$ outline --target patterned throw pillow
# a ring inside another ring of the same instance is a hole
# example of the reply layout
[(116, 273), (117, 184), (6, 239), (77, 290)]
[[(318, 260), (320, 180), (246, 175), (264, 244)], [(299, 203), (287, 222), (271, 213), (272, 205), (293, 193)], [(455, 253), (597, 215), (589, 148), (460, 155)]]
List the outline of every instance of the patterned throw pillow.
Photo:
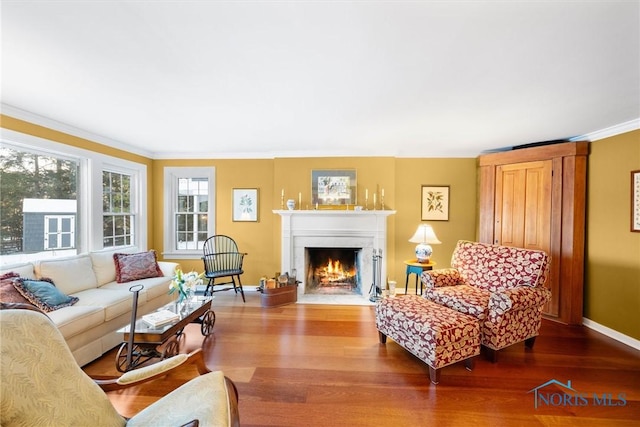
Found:
[(14, 286), (13, 282), (20, 277), (18, 273), (12, 272), (8, 272), (0, 276), (0, 302), (10, 304), (27, 304), (32, 305), (27, 299), (22, 296)]
[(66, 306), (70, 306), (78, 302), (79, 298), (67, 295), (57, 289), (50, 279), (44, 278), (37, 280), (32, 279), (18, 278), (12, 283), (19, 293), (31, 303), (45, 312), (50, 312)]
[(136, 280), (155, 277), (161, 277), (163, 274), (158, 264), (155, 250), (149, 250), (151, 251), (132, 254), (116, 253), (113, 256), (116, 268), (116, 281), (119, 283), (124, 283)]

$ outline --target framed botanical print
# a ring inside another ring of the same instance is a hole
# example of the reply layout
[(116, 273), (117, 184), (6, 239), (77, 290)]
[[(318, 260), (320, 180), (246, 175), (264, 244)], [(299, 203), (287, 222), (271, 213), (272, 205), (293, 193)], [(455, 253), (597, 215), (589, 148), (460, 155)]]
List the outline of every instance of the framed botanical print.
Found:
[(421, 189), (421, 220), (426, 221), (449, 221), (449, 210), (450, 188), (449, 186), (445, 186), (423, 185)]
[(233, 221), (241, 221), (258, 222), (258, 188), (234, 188), (232, 191)]

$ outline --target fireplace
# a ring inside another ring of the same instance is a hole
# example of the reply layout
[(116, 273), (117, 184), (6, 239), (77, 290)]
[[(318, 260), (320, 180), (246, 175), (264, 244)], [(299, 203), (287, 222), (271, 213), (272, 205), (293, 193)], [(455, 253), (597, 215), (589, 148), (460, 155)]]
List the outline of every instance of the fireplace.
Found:
[(396, 212), (388, 210), (383, 211), (323, 210), (275, 210), (281, 217), (281, 272), (290, 272), (295, 269), (301, 282), (298, 287), (298, 302), (316, 301), (322, 298), (331, 299), (332, 294), (328, 292), (323, 294), (313, 293), (314, 289), (308, 289), (307, 284), (309, 280), (307, 276), (308, 248), (323, 248), (333, 250), (342, 249), (348, 252), (359, 250), (357, 270), (358, 283), (352, 295), (344, 296), (368, 303), (368, 293), (373, 280), (373, 255), (382, 251), (381, 275), (386, 278), (387, 224), (387, 217)]
[(305, 248), (305, 294), (336, 295), (362, 295), (362, 277), (360, 271), (362, 248)]

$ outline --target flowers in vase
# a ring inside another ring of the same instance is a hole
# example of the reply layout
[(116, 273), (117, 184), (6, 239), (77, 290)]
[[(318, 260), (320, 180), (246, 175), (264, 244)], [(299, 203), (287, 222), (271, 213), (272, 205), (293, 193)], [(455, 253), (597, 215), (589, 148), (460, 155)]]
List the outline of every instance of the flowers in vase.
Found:
[(176, 274), (173, 278), (169, 286), (169, 296), (175, 292), (178, 292), (180, 302), (195, 294), (197, 286), (202, 285), (204, 273), (199, 274), (194, 271), (187, 273), (183, 273), (181, 269), (176, 269)]

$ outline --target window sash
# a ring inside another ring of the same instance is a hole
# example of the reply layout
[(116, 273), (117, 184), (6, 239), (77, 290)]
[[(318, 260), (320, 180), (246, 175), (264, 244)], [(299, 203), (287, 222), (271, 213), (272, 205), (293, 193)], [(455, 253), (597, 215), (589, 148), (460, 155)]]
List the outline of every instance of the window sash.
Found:
[(132, 211), (132, 176), (128, 174), (107, 170), (103, 170), (102, 188), (103, 194), (103, 248), (132, 245), (135, 240), (134, 226), (136, 218)]
[(215, 168), (193, 168), (167, 167), (165, 171), (165, 216), (167, 220), (164, 247), (164, 256), (176, 258), (193, 258), (200, 257), (205, 240), (208, 236), (214, 234), (214, 172)]
[(44, 215), (44, 247), (45, 251), (60, 249), (71, 249), (75, 247), (75, 215)]

